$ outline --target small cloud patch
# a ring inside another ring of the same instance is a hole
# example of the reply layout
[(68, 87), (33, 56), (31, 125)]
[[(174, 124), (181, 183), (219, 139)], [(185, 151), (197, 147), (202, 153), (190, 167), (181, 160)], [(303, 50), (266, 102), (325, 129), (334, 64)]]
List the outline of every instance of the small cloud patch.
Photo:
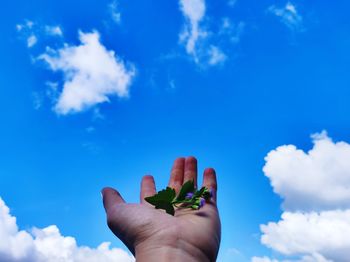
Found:
[(268, 12), (278, 17), (283, 24), (293, 31), (301, 31), (303, 28), (303, 20), (302, 16), (298, 13), (296, 6), (290, 2), (287, 2), (287, 3), (284, 7), (280, 8), (274, 5), (273, 5), (268, 8)]
[(16, 30), (21, 38), (25, 39), (28, 48), (32, 48), (33, 47), (38, 43), (40, 38), (51, 37), (62, 37), (63, 33), (61, 27), (57, 25), (41, 25), (30, 20), (25, 20), (25, 22), (16, 25)]

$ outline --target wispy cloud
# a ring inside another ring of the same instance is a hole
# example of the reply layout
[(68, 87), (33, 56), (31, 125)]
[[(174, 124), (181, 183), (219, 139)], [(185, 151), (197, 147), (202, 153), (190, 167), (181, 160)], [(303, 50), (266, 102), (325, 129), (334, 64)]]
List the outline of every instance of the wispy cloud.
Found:
[(122, 98), (128, 97), (130, 85), (135, 74), (135, 70), (132, 64), (127, 64), (112, 51), (107, 50), (100, 42), (100, 34), (95, 31), (91, 33), (86, 33), (80, 32), (79, 37), (81, 44), (77, 46), (65, 44), (63, 48), (56, 50), (48, 48), (45, 53), (39, 56), (39, 59), (45, 61), (53, 71), (60, 71), (64, 73), (63, 82), (64, 80), (63, 89), (59, 96), (54, 108), (57, 114), (65, 115), (70, 113), (79, 112), (98, 104), (110, 101), (110, 96), (116, 96)]
[(108, 7), (111, 18), (112, 19), (114, 23), (119, 24), (121, 23), (121, 12), (119, 10), (119, 4), (117, 0), (115, 0), (111, 2)]
[(96, 248), (92, 248), (85, 246), (78, 246), (74, 237), (61, 235), (59, 230), (55, 224), (41, 229), (35, 228), (30, 232), (19, 229), (16, 223), (16, 217), (12, 216), (9, 209), (0, 197), (0, 255), (1, 261), (12, 262), (55, 262), (60, 261), (91, 262), (101, 261), (110, 262), (114, 261), (127, 262), (131, 262), (135, 259), (122, 249), (115, 248), (111, 248), (109, 242), (103, 242)]
[(235, 7), (235, 6), (237, 2), (237, 0), (228, 0), (227, 4), (229, 4), (227, 5), (231, 7), (231, 8)]
[(251, 260), (251, 262), (279, 262), (275, 259), (271, 259), (265, 256), (266, 257), (253, 257)]
[(32, 95), (33, 106), (35, 110), (39, 110), (42, 106), (43, 102), (43, 98), (41, 94), (37, 92), (33, 92)]
[(85, 129), (87, 133), (91, 133), (90, 134), (95, 132), (96, 130), (96, 128), (92, 126), (90, 126)]
[(51, 100), (52, 103), (56, 104), (58, 100), (59, 96), (59, 92), (58, 87), (59, 89), (59, 84), (56, 82), (52, 82), (48, 81), (45, 83), (47, 87), (46, 92), (45, 92), (47, 97)]
[(17, 31), (19, 32), (26, 29), (32, 29), (34, 24), (34, 22), (30, 20), (25, 20), (25, 22), (21, 24), (17, 24), (16, 27)]
[(180, 34), (180, 42), (185, 44), (186, 51), (193, 59), (198, 65), (211, 65), (211, 66), (223, 63), (226, 59), (226, 55), (224, 53), (219, 47), (209, 43), (208, 37), (212, 33), (208, 31), (202, 25), (205, 16), (206, 8), (206, 4), (204, 0), (180, 0), (180, 8), (185, 18), (185, 23), (183, 31)]
[[(244, 28), (244, 23), (242, 22), (235, 24), (227, 17), (222, 20), (222, 24), (216, 28), (218, 29), (210, 30), (206, 22), (206, 4), (205, 0), (180, 0), (180, 9), (185, 19), (185, 22), (182, 30), (179, 35), (180, 43), (184, 45), (186, 52), (198, 66), (213, 66), (220, 65), (226, 62), (228, 58), (228, 50), (227, 46), (238, 43)], [(221, 23), (221, 20), (213, 19), (214, 24)]]
[(215, 65), (224, 63), (226, 61), (227, 57), (224, 52), (217, 47), (215, 46), (210, 46), (208, 53), (209, 55), (209, 59), (208, 63), (211, 65)]
[(33, 30), (34, 22), (29, 20), (26, 20), (25, 22), (21, 24), (17, 24), (16, 27), (17, 32), (21, 34), (20, 35), (26, 39), (26, 43), (28, 48), (30, 48), (34, 46), (37, 42), (38, 40)]
[(233, 23), (228, 17), (224, 17), (222, 20), (222, 22), (221, 27), (219, 31), (219, 35), (224, 37), (228, 39), (231, 43), (236, 44), (240, 42), (241, 38), (245, 28), (245, 23), (241, 21), (237, 23)]
[(193, 56), (196, 62), (198, 62), (198, 41), (207, 37), (208, 32), (201, 27), (201, 23), (205, 15), (206, 5), (204, 0), (180, 0), (180, 8), (186, 20), (184, 28), (180, 35), (180, 41), (185, 43), (187, 53)]
[(57, 25), (54, 26), (50, 25), (41, 25), (30, 20), (25, 20), (24, 22), (16, 25), (16, 29), (20, 36), (21, 37), (25, 39), (27, 44), (27, 47), (30, 48), (34, 47), (38, 42), (40, 37), (54, 36), (58, 37), (62, 37), (63, 35), (62, 29)]
[(63, 34), (62, 30), (60, 26), (45, 26), (45, 30), (48, 35), (57, 36), (63, 36)]
[(283, 24), (284, 24), (290, 29), (294, 31), (302, 30), (303, 28), (303, 19), (301, 15), (298, 12), (295, 5), (290, 2), (287, 2), (287, 3), (284, 7), (280, 8), (273, 5), (268, 8), (268, 12), (278, 17)]
[(347, 261), (350, 256), (350, 164), (350, 144), (343, 142), (333, 142), (325, 132), (312, 136), (314, 145), (310, 151), (305, 152), (292, 145), (281, 146), (269, 153), (265, 159), (266, 163), (263, 170), (266, 176), (270, 179), (273, 190), (283, 198), (283, 207), (284, 211), (279, 222), (272, 222), (261, 226), (262, 233), (261, 242), (265, 245), (284, 255), (300, 257), (299, 261)]
[(235, 248), (231, 247), (232, 248), (228, 248), (225, 252), (224, 250), (222, 253), (221, 261), (225, 262), (240, 261), (247, 261), (247, 259), (243, 253), (239, 250)]
[(105, 118), (105, 116), (103, 115), (98, 107), (95, 107), (92, 114), (92, 119), (93, 121), (104, 120)]
[(28, 35), (27, 42), (27, 47), (30, 48), (34, 46), (37, 42), (38, 41), (37, 37), (33, 34), (29, 36)]

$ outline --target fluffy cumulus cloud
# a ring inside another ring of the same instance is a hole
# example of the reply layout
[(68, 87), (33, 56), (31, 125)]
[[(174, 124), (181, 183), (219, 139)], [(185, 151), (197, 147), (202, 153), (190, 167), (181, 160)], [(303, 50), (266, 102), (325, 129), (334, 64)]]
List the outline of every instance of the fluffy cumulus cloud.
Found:
[(1, 261), (8, 262), (97, 262), (101, 261), (110, 262), (118, 261), (123, 262), (129, 262), (134, 261), (134, 258), (122, 249), (114, 248), (110, 248), (110, 243), (106, 242), (102, 243), (96, 248), (92, 248), (84, 246), (78, 246), (74, 237), (66, 237), (61, 235), (57, 227), (53, 225), (42, 229), (35, 228), (30, 232), (19, 230), (16, 222), (16, 218), (10, 214), (9, 209), (0, 197), (0, 255)]
[(298, 12), (295, 6), (295, 5), (290, 2), (287, 2), (287, 3), (284, 7), (280, 8), (273, 5), (268, 8), (268, 12), (278, 17), (282, 23), (292, 30), (301, 30), (302, 28), (302, 24), (303, 20), (301, 15)]
[[(344, 262), (349, 261), (350, 253), (350, 167), (348, 159), (350, 159), (350, 144), (343, 142), (334, 142), (325, 132), (312, 136), (314, 147), (306, 153), (292, 145), (281, 146), (270, 152), (265, 159), (266, 163), (263, 169), (264, 173), (270, 179), (273, 190), (283, 198), (283, 207), (284, 211), (281, 216), (281, 221), (273, 222), (261, 226), (262, 236), (260, 242), (287, 257), (299, 257), (296, 261), (311, 262)], [(253, 259), (270, 259), (256, 257)]]
[(130, 85), (135, 74), (135, 68), (130, 64), (128, 65), (112, 51), (107, 50), (105, 46), (100, 42), (100, 37), (98, 32), (95, 31), (90, 33), (79, 32), (79, 36), (81, 44), (76, 46), (65, 44), (63, 48), (56, 50), (48, 48), (45, 53), (39, 56), (40, 59), (46, 62), (53, 71), (59, 71), (63, 72), (64, 80), (62, 91), (60, 93), (54, 108), (57, 113), (63, 115), (84, 110), (97, 104), (110, 101), (110, 96), (116, 96), (121, 98), (128, 97)]
[(306, 254), (319, 254), (319, 257), (327, 258), (332, 261), (347, 261), (350, 257), (350, 210), (335, 210), (330, 211), (303, 213), (297, 212), (284, 212), (279, 223), (271, 222), (266, 225), (262, 225), (261, 229), (264, 234), (261, 239), (262, 243), (285, 255)]
[(265, 159), (266, 163), (263, 169), (264, 173), (270, 180), (274, 191), (281, 196), (284, 200), (283, 206), (285, 210), (302, 210), (306, 211), (345, 208), (350, 208), (350, 144), (343, 142), (333, 142), (325, 132), (313, 136), (314, 147), (307, 152), (298, 149), (293, 145), (287, 145), (281, 146), (269, 153)]

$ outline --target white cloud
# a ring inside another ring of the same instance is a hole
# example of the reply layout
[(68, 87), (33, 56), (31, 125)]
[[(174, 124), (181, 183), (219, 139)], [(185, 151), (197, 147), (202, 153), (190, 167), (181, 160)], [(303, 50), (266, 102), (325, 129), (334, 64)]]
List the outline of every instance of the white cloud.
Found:
[(220, 35), (228, 38), (231, 43), (236, 44), (240, 42), (240, 40), (245, 28), (245, 23), (241, 21), (240, 22), (236, 24), (231, 21), (228, 17), (224, 17), (222, 20), (222, 24), (219, 33)]
[(92, 119), (93, 121), (104, 120), (105, 118), (105, 116), (103, 115), (98, 107), (94, 108), (94, 109), (92, 113)]
[(33, 21), (27, 20), (25, 20), (25, 22), (21, 24), (17, 24), (16, 27), (16, 29), (20, 36), (25, 39), (27, 47), (30, 48), (31, 48), (37, 44), (38, 40), (37, 36), (36, 35), (33, 30), (34, 25), (35, 25)]
[(319, 210), (343, 208), (350, 208), (350, 144), (343, 142), (333, 142), (324, 132), (313, 137), (314, 146), (310, 151), (306, 152), (296, 148), (294, 145), (287, 145), (281, 146), (269, 153), (265, 159), (266, 163), (263, 169), (264, 173), (270, 180), (275, 193), (279, 194), (284, 200), (283, 207), (287, 210)]
[[(210, 66), (214, 66), (222, 64), (228, 60), (228, 53), (230, 49), (226, 48), (232, 44), (237, 44), (239, 41), (245, 25), (243, 22), (233, 23), (228, 17), (218, 20), (220, 21), (215, 21), (215, 19), (209, 19), (214, 25), (219, 23), (216, 30), (209, 30), (208, 21), (206, 18), (206, 4), (205, 0), (179, 0), (180, 9), (185, 19), (183, 30), (180, 32), (179, 37), (180, 43), (184, 45), (186, 52), (193, 60), (196, 64), (202, 67)], [(234, 5), (234, 1), (230, 4)]]
[(292, 145), (281, 146), (269, 153), (265, 159), (266, 163), (263, 169), (264, 173), (270, 179), (273, 190), (284, 199), (283, 207), (284, 211), (279, 222), (271, 222), (266, 225), (261, 225), (262, 236), (260, 240), (263, 244), (288, 257), (296, 257), (298, 260), (282, 260), (286, 261), (317, 262), (347, 262), (350, 255), (350, 165), (348, 159), (350, 159), (350, 144), (343, 142), (334, 142), (324, 130), (322, 133), (313, 135), (313, 148), (306, 153)]
[(261, 238), (262, 243), (285, 255), (297, 255), (295, 254), (310, 255), (317, 254), (321, 257), (336, 261), (347, 261), (350, 256), (350, 210), (336, 210), (331, 211), (303, 213), (295, 212), (294, 213), (288, 212), (283, 212), (281, 219), (278, 223), (271, 222), (266, 225), (262, 225), (261, 229), (264, 234)]
[(198, 62), (197, 45), (200, 38), (204, 38), (207, 36), (207, 32), (201, 28), (200, 23), (205, 16), (206, 6), (204, 0), (180, 0), (180, 8), (183, 14), (186, 19), (185, 27), (183, 31), (180, 35), (180, 41), (186, 43), (186, 49), (187, 53), (193, 56), (196, 62), (197, 60)]
[(117, 24), (120, 24), (121, 20), (121, 12), (119, 11), (119, 7), (118, 7), (119, 5), (117, 1), (115, 0), (109, 5), (109, 12), (113, 21)]
[[(296, 262), (334, 262), (331, 260), (329, 260), (324, 257), (321, 255), (317, 253), (314, 254), (305, 256), (304, 256), (299, 260)], [(293, 261), (287, 261), (284, 262), (294, 262)]]
[(208, 63), (211, 65), (213, 65), (222, 64), (227, 58), (227, 57), (218, 47), (211, 45), (208, 53), (209, 55), (209, 59)]
[(33, 106), (35, 110), (39, 110), (42, 106), (43, 102), (43, 98), (41, 94), (37, 92), (33, 92), (32, 95)]
[(58, 91), (59, 84), (56, 82), (52, 82), (48, 81), (45, 83), (48, 88), (46, 90), (46, 95), (53, 103), (57, 103), (59, 95), (59, 89)]
[(38, 43), (39, 37), (40, 39), (44, 36), (57, 36), (61, 37), (63, 34), (61, 28), (58, 26), (51, 26), (47, 25), (43, 26), (30, 20), (25, 20), (25, 22), (21, 24), (17, 24), (16, 29), (20, 36), (26, 40), (27, 46), (28, 48), (32, 48), (34, 46)]
[(270, 258), (265, 256), (263, 257), (252, 257), (251, 262), (335, 262), (324, 258), (322, 255), (315, 253), (315, 254), (304, 256), (303, 256), (298, 259), (285, 259), (279, 260)]
[(103, 102), (109, 102), (109, 96), (128, 97), (130, 85), (135, 74), (135, 69), (131, 64), (129, 70), (125, 63), (112, 51), (107, 50), (101, 43), (99, 33), (95, 31), (91, 33), (79, 32), (79, 37), (82, 45), (75, 46), (66, 44), (63, 48), (56, 50), (47, 48), (47, 52), (38, 57), (47, 63), (53, 71), (62, 71), (64, 74), (64, 82), (63, 89), (54, 108), (57, 113), (63, 115), (81, 111)]
[(246, 261), (247, 259), (243, 253), (241, 253), (241, 251), (233, 247), (227, 249), (226, 250), (221, 252), (221, 256), (219, 257), (218, 261), (226, 262), (239, 261)]
[(274, 5), (273, 5), (268, 8), (268, 12), (269, 12), (275, 15), (280, 18), (281, 22), (286, 25), (286, 26), (292, 30), (298, 30), (302, 29), (302, 24), (303, 20), (302, 16), (298, 13), (296, 7), (291, 2), (287, 2), (287, 3), (284, 8), (279, 8)]
[(0, 253), (1, 261), (12, 262), (97, 262), (101, 261), (110, 262), (116, 261), (125, 262), (129, 262), (134, 261), (134, 258), (122, 249), (114, 248), (110, 248), (110, 243), (106, 242), (102, 243), (96, 248), (92, 248), (85, 246), (78, 246), (74, 237), (66, 237), (61, 235), (57, 227), (53, 225), (42, 229), (34, 228), (31, 233), (23, 230), (19, 230), (16, 222), (16, 218), (10, 214), (9, 209), (0, 197)]
[(38, 41), (37, 37), (33, 34), (31, 35), (27, 38), (27, 47), (30, 48), (34, 46), (37, 42)]
[(251, 260), (251, 262), (278, 262), (277, 260), (268, 258), (269, 257), (253, 257)]
[(34, 25), (34, 22), (30, 20), (26, 20), (23, 24), (17, 24), (16, 27), (17, 31), (19, 32), (23, 30), (32, 29)]
[(55, 36), (63, 36), (63, 33), (61, 28), (59, 27), (61, 26), (45, 26), (45, 30), (48, 35)]

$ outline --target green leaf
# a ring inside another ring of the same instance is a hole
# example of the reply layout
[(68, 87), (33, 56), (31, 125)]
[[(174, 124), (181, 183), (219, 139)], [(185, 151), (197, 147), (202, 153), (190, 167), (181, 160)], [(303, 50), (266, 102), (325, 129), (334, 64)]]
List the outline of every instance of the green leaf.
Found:
[(205, 188), (204, 192), (203, 193), (203, 197), (206, 201), (210, 200), (211, 196), (212, 197), (211, 193), (208, 188)]
[(194, 193), (194, 198), (202, 197), (202, 196), (206, 189), (206, 187), (202, 187), (202, 188)]
[(169, 214), (174, 215), (174, 209), (172, 205), (172, 202), (176, 195), (175, 190), (172, 188), (168, 187), (164, 190), (159, 191), (157, 194), (156, 194), (152, 196), (148, 197), (145, 198), (146, 201), (151, 204), (155, 206), (156, 209), (163, 209)]
[(162, 202), (155, 206), (156, 209), (164, 209), (166, 212), (167, 213), (173, 216), (174, 216), (175, 212), (174, 208), (172, 204), (173, 203), (166, 202)]
[(195, 190), (194, 185), (194, 181), (192, 180), (190, 180), (183, 184), (183, 185), (178, 196), (177, 196), (176, 200), (179, 201), (185, 200), (186, 195), (191, 192), (191, 193)]

